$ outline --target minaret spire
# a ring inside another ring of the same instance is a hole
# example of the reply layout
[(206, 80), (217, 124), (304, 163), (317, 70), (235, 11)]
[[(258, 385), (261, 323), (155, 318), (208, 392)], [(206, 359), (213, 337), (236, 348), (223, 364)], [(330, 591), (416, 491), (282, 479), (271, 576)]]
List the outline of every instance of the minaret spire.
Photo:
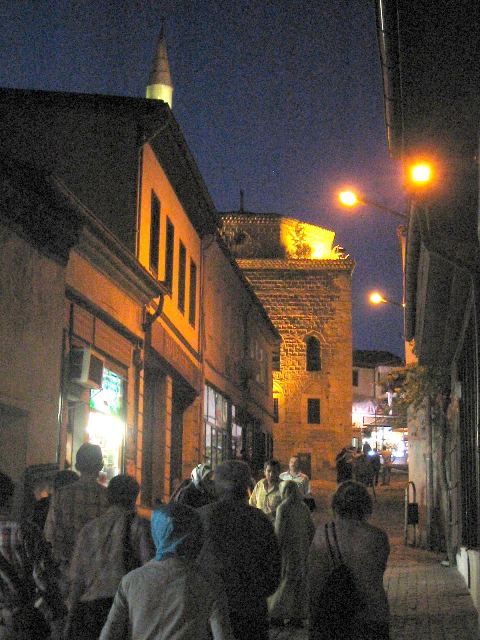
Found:
[(167, 54), (165, 31), (165, 17), (161, 18), (161, 28), (158, 40), (155, 54), (146, 92), (146, 97), (150, 99), (162, 100), (167, 103), (172, 109), (173, 97), (173, 84), (171, 78)]

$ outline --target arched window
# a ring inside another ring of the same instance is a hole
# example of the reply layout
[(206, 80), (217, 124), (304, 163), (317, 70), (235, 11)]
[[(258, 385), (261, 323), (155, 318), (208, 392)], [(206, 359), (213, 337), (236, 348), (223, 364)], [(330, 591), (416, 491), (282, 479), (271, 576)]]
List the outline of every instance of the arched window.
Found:
[(306, 341), (306, 371), (321, 371), (321, 358), (320, 343), (315, 337), (309, 336)]

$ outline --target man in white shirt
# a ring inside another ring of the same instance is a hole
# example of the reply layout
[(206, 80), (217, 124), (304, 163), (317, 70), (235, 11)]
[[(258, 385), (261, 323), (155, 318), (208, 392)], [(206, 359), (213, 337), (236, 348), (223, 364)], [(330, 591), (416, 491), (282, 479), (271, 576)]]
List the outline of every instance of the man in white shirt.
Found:
[(289, 463), (289, 470), (280, 474), (280, 480), (285, 481), (293, 481), (297, 484), (302, 497), (303, 498), (310, 495), (310, 481), (307, 475), (300, 471), (300, 467), (299, 458), (296, 456), (291, 456)]

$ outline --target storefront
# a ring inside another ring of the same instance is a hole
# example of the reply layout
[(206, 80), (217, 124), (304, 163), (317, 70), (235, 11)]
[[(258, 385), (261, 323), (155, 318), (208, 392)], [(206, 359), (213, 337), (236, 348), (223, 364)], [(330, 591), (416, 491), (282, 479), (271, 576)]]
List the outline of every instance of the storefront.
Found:
[(132, 417), (132, 407), (128, 407), (128, 395), (134, 384), (131, 362), (134, 345), (127, 337), (87, 307), (76, 302), (68, 301), (68, 336), (65, 342), (65, 366), (63, 404), (63, 427), (60, 440), (60, 451), (65, 467), (75, 468), (75, 457), (80, 446), (88, 441), (101, 447), (104, 458), (104, 467), (100, 475), (102, 483), (107, 484), (112, 477), (124, 472), (128, 466), (127, 442), (132, 441), (134, 429)]
[(251, 464), (252, 472), (261, 468), (265, 460), (272, 456), (273, 440), (271, 435), (263, 432), (260, 421), (241, 408), (232, 403), (230, 399), (223, 395), (211, 386), (206, 383), (204, 394), (204, 461), (214, 467), (224, 460), (229, 459), (238, 459), (247, 461)]

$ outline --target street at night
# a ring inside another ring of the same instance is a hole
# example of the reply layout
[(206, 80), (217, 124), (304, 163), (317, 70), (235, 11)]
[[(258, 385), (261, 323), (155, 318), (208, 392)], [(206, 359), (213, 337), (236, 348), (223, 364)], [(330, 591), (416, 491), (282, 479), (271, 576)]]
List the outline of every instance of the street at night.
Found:
[(480, 613), (480, 3), (469, 0), (236, 0), (192, 2), (173, 0), (3, 0), (0, 4), (0, 604), (0, 640), (479, 640)]

